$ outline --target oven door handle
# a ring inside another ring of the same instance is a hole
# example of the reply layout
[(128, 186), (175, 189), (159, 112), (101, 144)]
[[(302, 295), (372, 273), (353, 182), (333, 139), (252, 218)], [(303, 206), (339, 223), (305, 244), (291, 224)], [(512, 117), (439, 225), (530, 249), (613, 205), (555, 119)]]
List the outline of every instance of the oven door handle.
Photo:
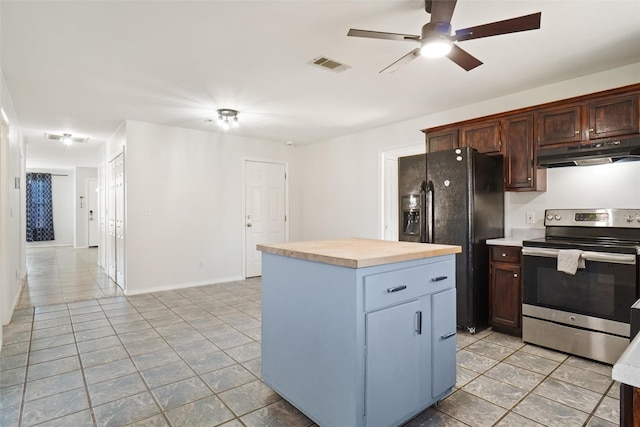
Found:
[[(631, 254), (618, 254), (584, 251), (581, 256), (582, 259), (598, 262), (604, 262), (633, 265), (636, 264), (636, 256)], [(557, 258), (559, 250), (555, 249), (539, 248), (523, 247), (522, 252), (523, 256), (535, 256)]]

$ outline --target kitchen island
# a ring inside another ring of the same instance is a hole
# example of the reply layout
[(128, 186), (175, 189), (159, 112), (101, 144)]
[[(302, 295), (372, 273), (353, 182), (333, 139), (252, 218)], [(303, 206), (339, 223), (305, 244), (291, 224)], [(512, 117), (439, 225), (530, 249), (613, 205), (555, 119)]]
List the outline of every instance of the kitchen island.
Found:
[(363, 239), (338, 240), (288, 243), (257, 246), (263, 252), (262, 291), (262, 377), (265, 383), (321, 426), (395, 426), (411, 418), (449, 393), (456, 381), (455, 254), (462, 250), (459, 246), (397, 242)]

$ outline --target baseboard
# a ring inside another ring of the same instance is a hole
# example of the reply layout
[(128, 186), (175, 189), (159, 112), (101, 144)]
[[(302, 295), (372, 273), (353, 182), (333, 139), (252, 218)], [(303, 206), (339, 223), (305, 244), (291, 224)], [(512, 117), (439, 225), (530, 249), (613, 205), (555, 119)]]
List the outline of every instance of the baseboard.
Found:
[(159, 292), (203, 286), (228, 282), (244, 280), (244, 276), (234, 276), (232, 277), (211, 279), (202, 281), (181, 283), (155, 287), (148, 287), (132, 290), (128, 289), (124, 292), (126, 296), (131, 296), (155, 292)]
[(65, 246), (73, 247), (73, 244), (71, 243), (52, 244), (40, 245), (27, 243), (26, 248), (27, 249), (42, 248), (61, 247), (67, 247)]
[(22, 274), (20, 278), (20, 285), (15, 297), (10, 306), (8, 316), (2, 319), (2, 325), (8, 325), (12, 318), (14, 312), (19, 302), (26, 283), (26, 274)]

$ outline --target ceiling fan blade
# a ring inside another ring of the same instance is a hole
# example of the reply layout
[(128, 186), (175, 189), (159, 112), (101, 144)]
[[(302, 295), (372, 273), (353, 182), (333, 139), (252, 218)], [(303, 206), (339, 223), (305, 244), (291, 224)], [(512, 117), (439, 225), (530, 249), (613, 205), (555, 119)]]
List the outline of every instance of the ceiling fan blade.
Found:
[(420, 55), (420, 48), (415, 49), (380, 71), (380, 73), (390, 73), (395, 71), (404, 65), (410, 62), (418, 56)]
[(354, 29), (350, 29), (347, 35), (354, 37), (359, 37), (379, 39), (395, 40), (402, 41), (419, 41), (421, 36), (404, 34), (382, 32)]
[(452, 49), (447, 57), (455, 63), (467, 71), (469, 71), (483, 64), (483, 62), (479, 60), (455, 44), (453, 44)]
[(533, 14), (477, 26), (464, 29), (457, 30), (451, 39), (457, 41), (462, 41), (487, 37), (511, 33), (538, 29), (540, 28), (541, 12)]
[(457, 0), (431, 0), (431, 17), (430, 22), (434, 24), (439, 23), (450, 23), (456, 4)]

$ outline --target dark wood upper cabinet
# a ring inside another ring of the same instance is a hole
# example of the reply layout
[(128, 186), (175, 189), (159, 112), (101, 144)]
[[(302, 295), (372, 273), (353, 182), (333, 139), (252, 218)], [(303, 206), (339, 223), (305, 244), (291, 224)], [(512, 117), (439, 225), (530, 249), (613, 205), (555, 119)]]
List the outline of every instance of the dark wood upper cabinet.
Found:
[(458, 127), (452, 127), (426, 132), (426, 153), (432, 152), (450, 150), (450, 149), (459, 148), (458, 137)]
[(544, 147), (558, 144), (573, 143), (581, 143), (583, 134), (582, 115), (583, 108), (580, 104), (565, 107), (540, 110), (536, 115), (536, 138), (538, 147)]
[(460, 146), (465, 147), (469, 146), (479, 151), (477, 152), (488, 154), (502, 154), (502, 146), (500, 128), (501, 125), (500, 120), (493, 120), (491, 121), (483, 122), (462, 126), (460, 129)]
[(546, 190), (546, 171), (542, 171), (544, 176), (538, 174), (535, 162), (534, 131), (533, 126), (533, 114), (522, 115), (505, 118), (502, 123), (502, 132), (505, 143), (504, 162), (504, 167), (505, 191), (542, 191)]
[(640, 134), (640, 113), (639, 109), (640, 83), (624, 87), (520, 109), (422, 130), (426, 137), (426, 153), (470, 146), (488, 155), (503, 155), (505, 168), (505, 191), (546, 191), (546, 168), (538, 168), (536, 161), (538, 150), (567, 145), (577, 145), (600, 141), (604, 138), (614, 138)]
[(605, 138), (639, 133), (640, 117), (638, 107), (638, 93), (626, 96), (604, 98), (600, 100), (593, 101), (589, 103), (589, 126), (588, 131), (589, 139)]

